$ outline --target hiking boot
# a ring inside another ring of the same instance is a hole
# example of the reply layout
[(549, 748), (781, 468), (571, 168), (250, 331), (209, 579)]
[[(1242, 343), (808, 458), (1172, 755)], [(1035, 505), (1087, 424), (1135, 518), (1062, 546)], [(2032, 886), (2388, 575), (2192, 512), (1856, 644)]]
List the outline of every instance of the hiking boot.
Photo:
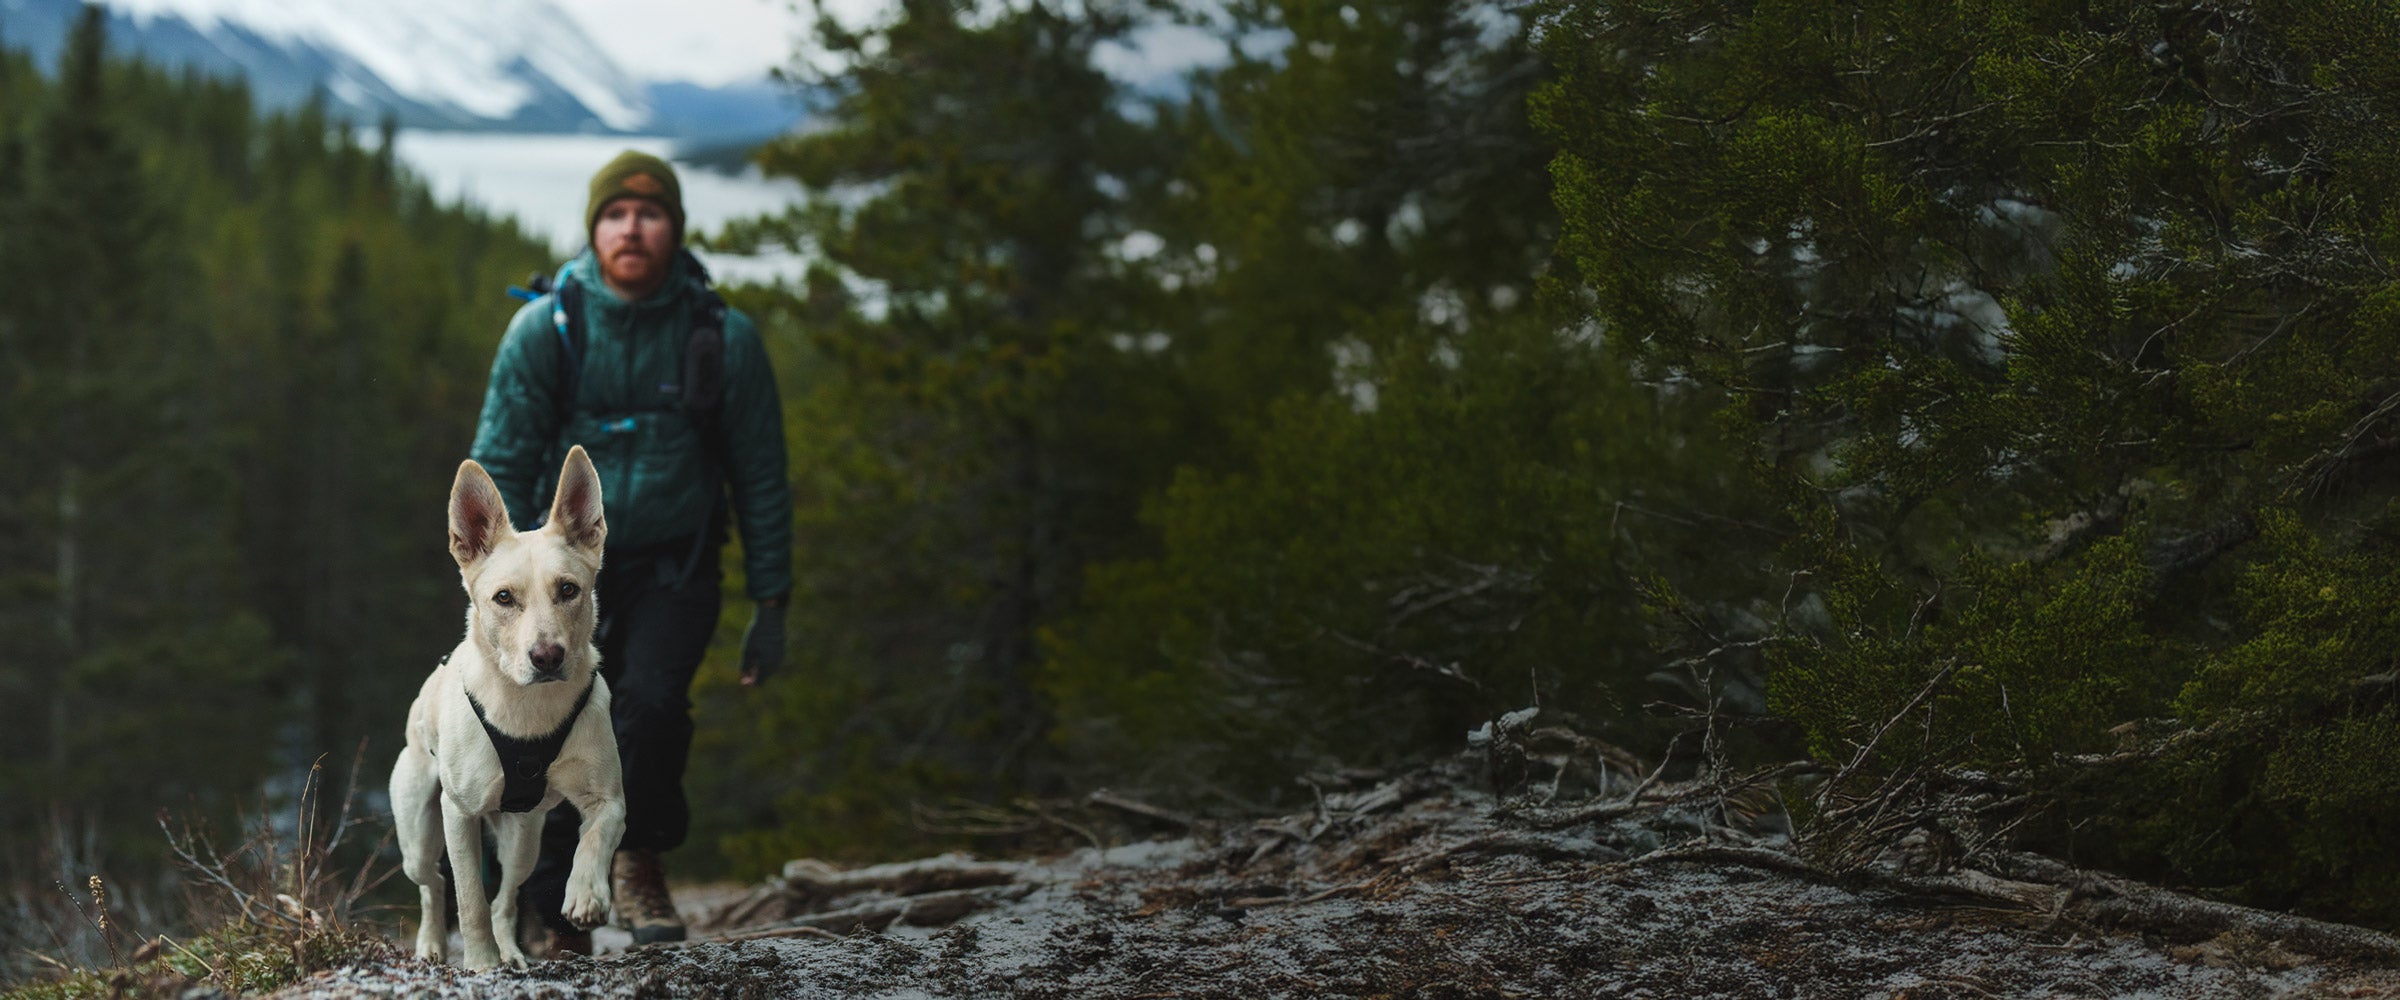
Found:
[(677, 912), (666, 886), (662, 861), (657, 852), (644, 850), (620, 850), (614, 857), (612, 868), (613, 904), (618, 923), (630, 930), (635, 945), (685, 940), (687, 932), (685, 924)]

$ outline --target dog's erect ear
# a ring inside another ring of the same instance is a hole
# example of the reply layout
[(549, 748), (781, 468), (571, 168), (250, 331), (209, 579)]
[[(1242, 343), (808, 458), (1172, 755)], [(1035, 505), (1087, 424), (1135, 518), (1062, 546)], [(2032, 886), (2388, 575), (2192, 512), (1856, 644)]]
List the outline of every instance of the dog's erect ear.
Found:
[(548, 518), (548, 524), (557, 527), (569, 545), (594, 551), (602, 549), (606, 533), (600, 480), (584, 449), (578, 444), (570, 448), (562, 468), (554, 503)]
[(449, 502), (449, 548), (463, 569), (492, 552), (512, 529), (498, 488), (485, 470), (473, 460), (466, 460), (458, 468)]

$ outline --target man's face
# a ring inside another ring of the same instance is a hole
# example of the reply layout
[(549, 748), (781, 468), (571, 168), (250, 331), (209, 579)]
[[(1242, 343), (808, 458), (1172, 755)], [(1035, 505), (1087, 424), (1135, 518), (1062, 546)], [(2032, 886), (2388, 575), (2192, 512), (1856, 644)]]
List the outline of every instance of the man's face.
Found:
[(671, 219), (663, 207), (648, 199), (628, 197), (612, 200), (602, 207), (593, 231), (593, 244), (605, 282), (628, 299), (638, 299), (655, 290), (665, 280), (676, 239)]

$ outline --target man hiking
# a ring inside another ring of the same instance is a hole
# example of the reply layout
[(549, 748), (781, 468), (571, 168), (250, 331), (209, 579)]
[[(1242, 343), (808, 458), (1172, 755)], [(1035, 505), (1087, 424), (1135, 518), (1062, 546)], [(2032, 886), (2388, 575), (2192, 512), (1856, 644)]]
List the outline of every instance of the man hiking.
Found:
[[(684, 841), (690, 816), (681, 784), (693, 735), (688, 689), (717, 626), (721, 605), (720, 551), (731, 519), (742, 540), (745, 591), (755, 607), (741, 650), (741, 684), (755, 687), (784, 656), (792, 513), (779, 396), (772, 370), (752, 321), (716, 297), (699, 262), (681, 247), (685, 219), (678, 176), (663, 159), (627, 150), (591, 179), (586, 214), (589, 247), (561, 270), (552, 288), (514, 315), (493, 364), (471, 456), (489, 472), (521, 530), (535, 526), (565, 450), (582, 444), (600, 475), (607, 531), (603, 567), (597, 581), (598, 647), (613, 700), (611, 714), (623, 767), (627, 816), (612, 870), (613, 906), (637, 944), (681, 940), (686, 932), (666, 888), (661, 855)], [(560, 916), (578, 818), (563, 804), (546, 817), (540, 862), (524, 886), (521, 906), (551, 932), (546, 954), (590, 953), (590, 934)]]

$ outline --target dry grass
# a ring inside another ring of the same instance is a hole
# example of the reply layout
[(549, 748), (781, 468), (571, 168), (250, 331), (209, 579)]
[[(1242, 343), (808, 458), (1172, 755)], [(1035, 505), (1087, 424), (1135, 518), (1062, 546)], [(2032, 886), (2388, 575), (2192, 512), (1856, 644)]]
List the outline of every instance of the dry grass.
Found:
[[(384, 933), (370, 925), (362, 901), (397, 870), (377, 861), (389, 836), (362, 851), (352, 832), (372, 821), (354, 814), (362, 749), (350, 768), (348, 787), (329, 816), (322, 781), (323, 760), (311, 768), (288, 825), (279, 825), (266, 810), (248, 824), (243, 839), (226, 849), (204, 823), (159, 816), (159, 826), (183, 876), (177, 917), (145, 898), (120, 898), (99, 873), (85, 874), (77, 892), (60, 877), (52, 894), (36, 895), (16, 886), (14, 906), (25, 928), (40, 926), (48, 946), (23, 945), (20, 967), (32, 966), (33, 979), (0, 994), (0, 1000), (68, 1000), (72, 998), (174, 997), (197, 985), (239, 996), (272, 990), (329, 967), (397, 954)], [(87, 854), (61, 853), (46, 868), (71, 872)]]

